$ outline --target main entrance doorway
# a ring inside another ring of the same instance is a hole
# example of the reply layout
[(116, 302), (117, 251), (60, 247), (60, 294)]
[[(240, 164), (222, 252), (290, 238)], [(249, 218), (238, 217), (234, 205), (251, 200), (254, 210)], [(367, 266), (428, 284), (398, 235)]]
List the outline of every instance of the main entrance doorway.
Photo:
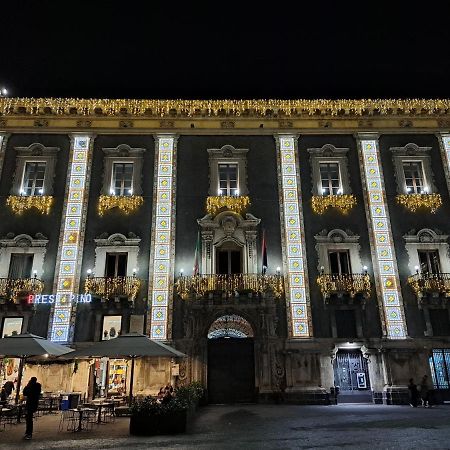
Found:
[(235, 315), (227, 315), (218, 318), (211, 326), (208, 335), (208, 399), (210, 403), (220, 404), (227, 403), (247, 403), (255, 401), (255, 380), (253, 331), (251, 325), (242, 317)]
[(338, 403), (342, 403), (359, 403), (372, 402), (372, 397), (367, 360), (362, 354), (361, 350), (338, 350), (334, 364), (334, 374), (335, 386), (339, 387)]

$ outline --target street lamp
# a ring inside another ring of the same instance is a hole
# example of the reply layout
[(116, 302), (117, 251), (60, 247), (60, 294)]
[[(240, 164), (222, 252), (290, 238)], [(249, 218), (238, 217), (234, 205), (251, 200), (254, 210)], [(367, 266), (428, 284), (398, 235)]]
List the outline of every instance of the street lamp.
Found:
[(8, 93), (8, 90), (4, 87), (0, 89), (0, 97), (7, 97)]

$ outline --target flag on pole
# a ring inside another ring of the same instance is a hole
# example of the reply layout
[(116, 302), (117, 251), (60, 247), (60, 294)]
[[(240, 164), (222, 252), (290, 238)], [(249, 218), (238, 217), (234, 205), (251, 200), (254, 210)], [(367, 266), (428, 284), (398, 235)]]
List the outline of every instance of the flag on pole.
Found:
[(265, 234), (265, 230), (263, 228), (262, 247), (262, 272), (263, 276), (265, 274), (268, 267), (267, 253), (266, 238)]
[(198, 231), (197, 240), (195, 250), (194, 261), (193, 274), (195, 275), (199, 275), (200, 269), (201, 248), (201, 246), (200, 231)]

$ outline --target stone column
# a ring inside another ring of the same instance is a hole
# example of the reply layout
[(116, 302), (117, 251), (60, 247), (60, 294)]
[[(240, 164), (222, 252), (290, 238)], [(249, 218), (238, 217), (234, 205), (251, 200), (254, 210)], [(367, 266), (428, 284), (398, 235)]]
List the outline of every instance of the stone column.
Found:
[(357, 134), (357, 139), (360, 161), (360, 167), (372, 257), (373, 269), (378, 302), (380, 307), (383, 336), (389, 339), (407, 339), (407, 330), (397, 264), (383, 179), (383, 173), (379, 150), (378, 135), (374, 133)]
[(10, 135), (2, 132), (0, 132), (0, 178), (1, 180), (3, 165), (4, 159), (6, 151), (7, 142)]
[(79, 293), (80, 283), (82, 255), (84, 240), (93, 149), (94, 136), (85, 134), (71, 134), (70, 157), (66, 183), (67, 183), (64, 202), (55, 275), (54, 291), (56, 295), (55, 302), (51, 308), (48, 336), (53, 342), (66, 343), (73, 341), (74, 324), (76, 315), (76, 304), (73, 300), (75, 295)]
[(279, 187), (281, 230), (283, 261), (283, 271), (285, 283), (285, 293), (289, 336), (293, 338), (309, 338), (313, 336), (308, 282), (303, 217), (301, 198), (301, 187), (298, 167), (297, 148), (297, 135), (275, 135), (277, 150), (278, 180)]
[(450, 192), (450, 132), (443, 132), (438, 134), (437, 135), (441, 151), (441, 154), (443, 163), (444, 171), (449, 192)]
[(176, 135), (162, 134), (155, 136), (155, 167), (152, 221), (152, 234), (150, 254), (149, 285), (149, 316), (147, 321), (148, 333), (152, 339), (167, 340), (171, 339), (171, 333), (174, 273), (176, 198), (176, 149), (177, 139)]

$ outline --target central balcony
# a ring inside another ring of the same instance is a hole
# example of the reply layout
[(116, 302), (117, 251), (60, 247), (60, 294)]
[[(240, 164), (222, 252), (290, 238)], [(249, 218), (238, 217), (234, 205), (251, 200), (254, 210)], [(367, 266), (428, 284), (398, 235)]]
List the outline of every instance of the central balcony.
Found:
[(446, 297), (450, 297), (450, 273), (417, 273), (414, 275), (408, 277), (408, 283), (411, 287), (419, 300), (428, 294), (435, 295), (442, 295)]
[(44, 287), (44, 282), (34, 276), (33, 278), (24, 278), (16, 279), (4, 278), (0, 278), (0, 298), (19, 303), (21, 299), (25, 299), (27, 297), (32, 294), (41, 294)]
[(353, 299), (357, 294), (361, 294), (365, 298), (370, 297), (371, 287), (371, 281), (369, 276), (367, 273), (361, 274), (322, 274), (317, 277), (317, 282), (323, 295), (324, 299), (328, 299), (331, 295), (335, 295), (339, 296), (348, 295)]
[(85, 293), (98, 296), (105, 300), (114, 298), (127, 297), (129, 301), (134, 302), (141, 286), (141, 280), (132, 275), (127, 277), (88, 277), (85, 282)]
[(176, 288), (178, 295), (184, 299), (191, 297), (200, 298), (210, 294), (219, 294), (228, 297), (236, 296), (243, 293), (250, 293), (259, 295), (272, 294), (276, 298), (280, 298), (284, 292), (284, 281), (283, 276), (279, 275), (238, 274), (225, 275), (217, 274), (211, 274), (209, 275), (182, 276), (176, 281)]

